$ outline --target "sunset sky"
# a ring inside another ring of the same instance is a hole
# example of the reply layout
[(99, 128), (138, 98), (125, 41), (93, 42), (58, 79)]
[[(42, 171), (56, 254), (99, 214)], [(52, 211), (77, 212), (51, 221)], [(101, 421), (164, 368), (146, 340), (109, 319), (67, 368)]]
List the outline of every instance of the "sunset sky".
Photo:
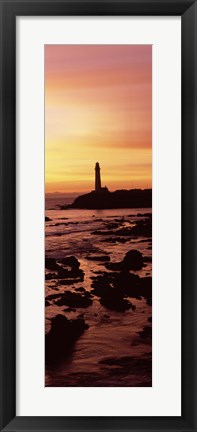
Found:
[(46, 192), (88, 192), (94, 189), (94, 169), (96, 161), (100, 162), (102, 186), (107, 186), (109, 190), (151, 187), (152, 151), (152, 45), (45, 45), (45, 164)]

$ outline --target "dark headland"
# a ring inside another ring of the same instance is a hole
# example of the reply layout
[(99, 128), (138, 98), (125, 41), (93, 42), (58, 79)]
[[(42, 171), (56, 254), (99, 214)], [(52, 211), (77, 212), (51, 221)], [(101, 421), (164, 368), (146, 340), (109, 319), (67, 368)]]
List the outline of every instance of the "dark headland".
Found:
[(104, 209), (127, 208), (148, 208), (152, 207), (152, 189), (147, 189), (143, 190), (139, 189), (123, 190), (117, 190), (111, 193), (106, 186), (102, 188), (101, 181), (101, 170), (100, 166), (98, 162), (96, 162), (95, 169), (95, 190), (89, 193), (81, 195), (76, 198), (73, 203), (69, 205), (65, 205), (61, 206), (61, 209), (67, 209), (71, 208), (76, 209)]
[(73, 203), (69, 205), (65, 205), (61, 206), (61, 209), (104, 209), (127, 208), (148, 208), (152, 207), (152, 189), (147, 189), (143, 190), (139, 189), (123, 190), (118, 190), (110, 193), (107, 189), (100, 192), (93, 191), (89, 193), (81, 195), (76, 198)]

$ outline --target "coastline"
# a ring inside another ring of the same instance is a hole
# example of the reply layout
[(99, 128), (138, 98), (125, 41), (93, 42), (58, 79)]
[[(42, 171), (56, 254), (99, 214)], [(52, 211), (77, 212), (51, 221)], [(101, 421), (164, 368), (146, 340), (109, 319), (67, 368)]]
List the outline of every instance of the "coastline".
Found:
[(100, 192), (93, 191), (89, 193), (81, 195), (75, 198), (72, 204), (61, 205), (60, 209), (64, 210), (69, 209), (104, 209), (109, 209), (140, 208), (152, 208), (152, 189), (143, 189), (145, 190), (137, 189), (132, 189), (130, 190), (118, 190), (111, 192), (107, 190), (103, 190)]

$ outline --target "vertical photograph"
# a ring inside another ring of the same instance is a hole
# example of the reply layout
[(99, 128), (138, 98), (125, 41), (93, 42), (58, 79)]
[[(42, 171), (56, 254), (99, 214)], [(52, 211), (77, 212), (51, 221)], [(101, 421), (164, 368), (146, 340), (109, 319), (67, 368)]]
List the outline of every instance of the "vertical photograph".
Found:
[(152, 382), (152, 45), (45, 45), (45, 332), (45, 387), (152, 387)]

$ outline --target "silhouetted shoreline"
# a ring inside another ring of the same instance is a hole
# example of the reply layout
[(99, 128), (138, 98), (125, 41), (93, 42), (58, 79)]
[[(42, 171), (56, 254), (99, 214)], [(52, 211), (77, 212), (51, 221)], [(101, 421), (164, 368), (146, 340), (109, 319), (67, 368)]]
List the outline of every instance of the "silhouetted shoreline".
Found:
[(118, 190), (110, 193), (107, 189), (100, 192), (93, 191), (89, 193), (81, 195), (76, 198), (72, 204), (68, 205), (64, 205), (60, 207), (62, 210), (69, 209), (105, 209), (128, 208), (148, 208), (152, 207), (152, 189), (147, 189), (143, 190), (139, 189), (133, 189), (129, 190)]

